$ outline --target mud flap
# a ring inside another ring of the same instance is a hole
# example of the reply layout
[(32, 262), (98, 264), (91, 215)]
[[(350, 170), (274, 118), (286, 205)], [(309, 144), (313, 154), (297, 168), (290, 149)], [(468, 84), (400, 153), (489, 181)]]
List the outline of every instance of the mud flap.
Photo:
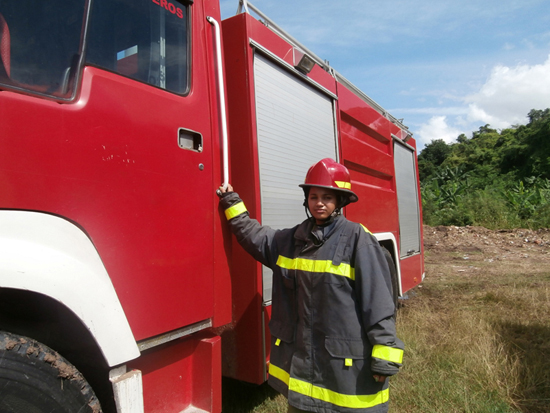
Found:
[(142, 376), (141, 371), (133, 370), (129, 372), (125, 372), (126, 368), (123, 367), (111, 370), (110, 375), (110, 380), (112, 384), (115, 401), (116, 405), (117, 413), (144, 413), (143, 395)]

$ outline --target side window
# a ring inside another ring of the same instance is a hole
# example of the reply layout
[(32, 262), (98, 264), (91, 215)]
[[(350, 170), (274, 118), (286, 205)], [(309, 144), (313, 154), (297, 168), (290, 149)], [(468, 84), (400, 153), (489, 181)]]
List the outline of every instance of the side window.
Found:
[(187, 3), (174, 0), (95, 0), (93, 1), (86, 55), (87, 64), (94, 65), (181, 95), (187, 93), (189, 86), (188, 38), (189, 12)]
[(74, 90), (75, 80), (80, 52), (85, 4), (85, 0), (68, 1), (64, 0), (0, 0), (0, 84), (58, 97), (70, 97)]

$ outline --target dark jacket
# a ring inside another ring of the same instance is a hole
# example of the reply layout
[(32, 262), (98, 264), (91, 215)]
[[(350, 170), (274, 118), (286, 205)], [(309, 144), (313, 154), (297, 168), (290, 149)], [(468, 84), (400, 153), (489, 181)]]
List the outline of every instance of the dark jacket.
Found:
[(398, 372), (403, 355), (403, 343), (396, 337), (389, 268), (382, 249), (375, 238), (366, 228), (341, 216), (325, 227), (318, 227), (309, 219), (291, 229), (277, 230), (261, 225), (249, 216), (237, 193), (227, 193), (222, 198), (222, 206), (239, 243), (256, 259), (273, 270), (273, 292), (272, 315), (269, 327), (272, 335), (269, 384), (288, 397), (289, 404), (303, 410), (321, 412), (387, 412), (388, 382), (379, 383), (374, 380), (373, 374), (389, 376)]

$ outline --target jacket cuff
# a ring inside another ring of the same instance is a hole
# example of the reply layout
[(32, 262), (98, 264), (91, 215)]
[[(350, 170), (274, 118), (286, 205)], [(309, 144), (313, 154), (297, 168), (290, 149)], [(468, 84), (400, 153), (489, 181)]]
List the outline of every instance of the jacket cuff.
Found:
[(248, 214), (248, 212), (243, 202), (240, 198), (237, 193), (233, 192), (224, 193), (220, 199), (220, 203), (224, 211), (226, 217), (228, 221), (236, 217), (245, 213)]
[(396, 343), (396, 346), (374, 345), (372, 353), (371, 370), (377, 374), (388, 376), (398, 373), (399, 369), (402, 365), (403, 355), (403, 346)]

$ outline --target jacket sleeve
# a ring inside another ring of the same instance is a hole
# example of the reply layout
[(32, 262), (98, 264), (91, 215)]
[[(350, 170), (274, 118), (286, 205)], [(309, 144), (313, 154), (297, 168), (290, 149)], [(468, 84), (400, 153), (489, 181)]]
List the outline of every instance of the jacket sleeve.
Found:
[(397, 374), (402, 364), (404, 349), (404, 344), (396, 335), (394, 317), (390, 317), (381, 321), (371, 328), (367, 333), (369, 340), (373, 346), (371, 362), (371, 371), (376, 374), (387, 376)]
[(250, 218), (249, 214), (243, 202), (237, 193), (233, 192), (229, 192), (222, 195), (220, 199), (220, 203), (228, 221), (231, 229), (240, 245), (257, 260), (270, 268), (274, 264), (273, 257), (274, 237), (277, 231), (267, 226), (261, 226), (257, 220)]
[(402, 364), (404, 344), (396, 335), (395, 320), (393, 316), (395, 309), (392, 296), (391, 283), (389, 268), (382, 249), (375, 238), (365, 233), (359, 235), (359, 240), (355, 258), (355, 274), (357, 291), (361, 301), (362, 323), (372, 347), (371, 369), (373, 373), (388, 376), (396, 374)]

